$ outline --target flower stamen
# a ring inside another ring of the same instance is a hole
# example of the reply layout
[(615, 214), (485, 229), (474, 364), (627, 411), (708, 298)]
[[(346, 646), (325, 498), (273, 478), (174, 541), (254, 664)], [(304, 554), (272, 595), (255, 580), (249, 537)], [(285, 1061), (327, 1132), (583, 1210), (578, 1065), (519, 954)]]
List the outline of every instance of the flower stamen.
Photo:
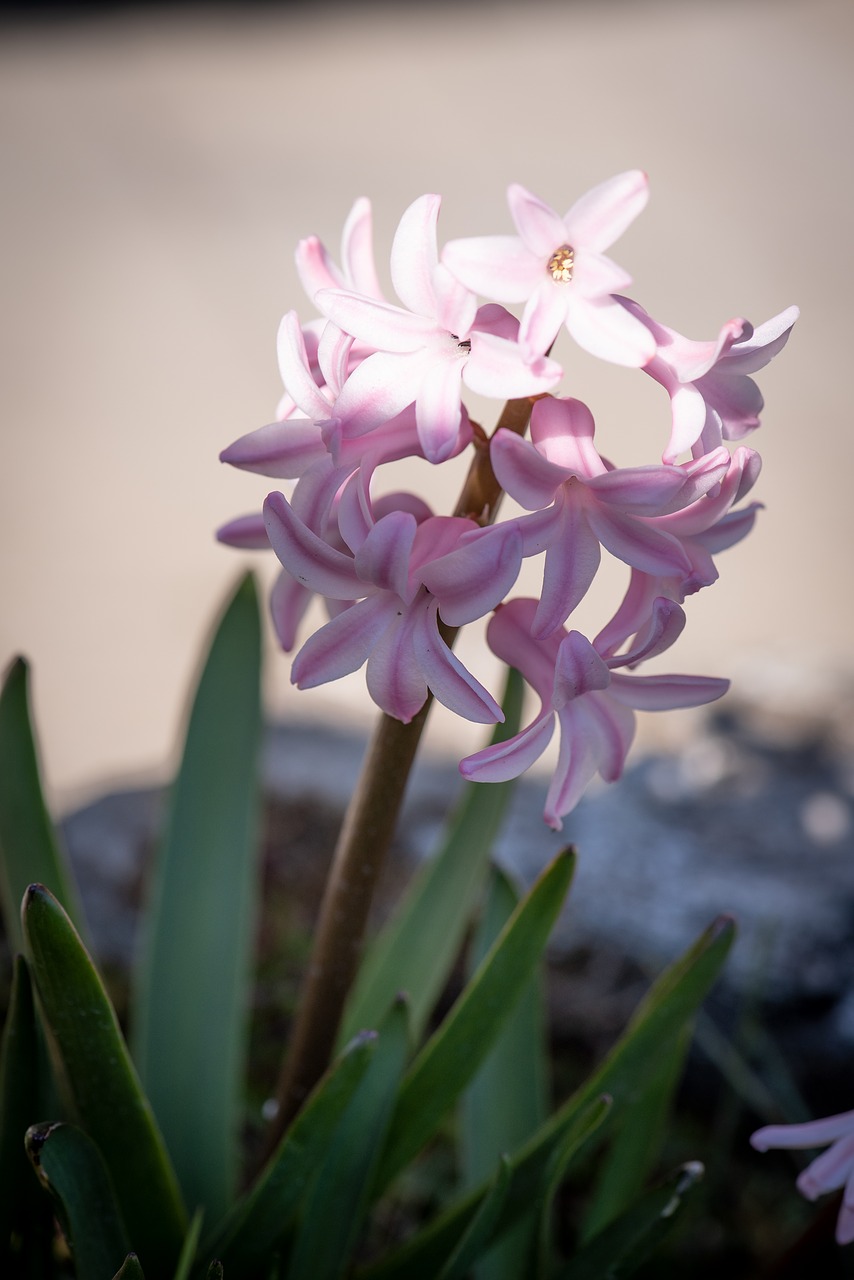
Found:
[(554, 281), (560, 283), (570, 283), (573, 277), (574, 261), (574, 250), (570, 245), (564, 244), (554, 251), (548, 263), (548, 269)]

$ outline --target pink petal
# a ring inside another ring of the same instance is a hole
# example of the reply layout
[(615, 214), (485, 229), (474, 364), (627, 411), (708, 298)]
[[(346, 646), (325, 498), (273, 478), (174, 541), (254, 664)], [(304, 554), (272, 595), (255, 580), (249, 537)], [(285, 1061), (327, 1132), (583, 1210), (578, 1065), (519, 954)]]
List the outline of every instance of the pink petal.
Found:
[(264, 519), (269, 541), (282, 564), (293, 576), (319, 594), (335, 599), (355, 599), (365, 594), (365, 585), (357, 578), (352, 559), (331, 547), (299, 520), (281, 493), (271, 493), (264, 502)]
[(417, 526), (414, 516), (402, 511), (390, 513), (373, 526), (356, 554), (355, 567), (360, 578), (380, 588), (393, 592), (407, 603), (413, 593), (408, 589), (409, 559)]
[(360, 668), (395, 618), (396, 610), (393, 598), (383, 595), (372, 595), (344, 610), (313, 634), (299, 652), (292, 663), (291, 680), (300, 689), (315, 687), (335, 680)]
[(613, 294), (627, 287), (631, 282), (631, 276), (605, 256), (580, 249), (575, 258), (572, 281), (563, 287), (571, 288), (586, 298), (592, 299)]
[(587, 509), (587, 517), (593, 532), (610, 553), (630, 566), (651, 574), (668, 575), (690, 572), (690, 561), (678, 539), (656, 526), (640, 517), (624, 516), (615, 509), (591, 503)]
[(513, 524), (503, 524), (464, 537), (457, 549), (425, 565), (420, 572), (421, 581), (436, 598), (442, 620), (450, 626), (459, 626), (484, 616), (497, 606), (515, 583), (522, 561), (522, 535)]
[(737, 345), (727, 353), (723, 364), (728, 374), (746, 374), (755, 372), (763, 367), (781, 351), (788, 341), (792, 328), (799, 316), (799, 308), (793, 305), (755, 329), (750, 339)]
[(553, 734), (555, 719), (552, 710), (544, 710), (530, 725), (509, 739), (486, 748), (462, 760), (459, 766), (461, 774), (467, 779), (480, 782), (502, 782), (520, 776), (543, 754)]
[(298, 628), (313, 597), (313, 593), (283, 569), (277, 577), (273, 585), (270, 596), (270, 613), (280, 645), (285, 652), (290, 652), (295, 645)]
[(304, 337), (295, 311), (290, 311), (283, 317), (278, 330), (277, 347), (280, 372), (286, 388), (302, 412), (310, 419), (321, 422), (330, 417), (330, 402), (325, 397), (312, 376), (309, 366)]
[(532, 254), (517, 236), (487, 236), (453, 240), (444, 245), (442, 260), (452, 274), (466, 287), (485, 297), (512, 303), (525, 301), (542, 277), (543, 263), (540, 257)]
[(574, 203), (563, 220), (569, 244), (602, 252), (616, 241), (644, 208), (649, 196), (648, 180), (646, 174), (638, 170), (631, 170), (618, 175), (594, 187)]
[(519, 342), (525, 351), (534, 356), (544, 355), (550, 348), (568, 317), (572, 286), (556, 283), (546, 274), (529, 298), (524, 310), (520, 325)]
[(579, 631), (571, 631), (562, 642), (558, 651), (552, 704), (557, 711), (569, 702), (594, 690), (602, 690), (608, 687), (611, 677), (607, 666), (588, 640)]
[(635, 709), (651, 711), (700, 706), (716, 700), (725, 694), (729, 687), (729, 681), (724, 679), (685, 675), (628, 676), (614, 671), (608, 693), (614, 700)]
[(540, 639), (549, 635), (562, 625), (584, 597), (593, 581), (601, 559), (600, 543), (590, 525), (584, 507), (568, 500), (564, 506), (560, 532), (548, 548), (545, 561), (541, 597), (532, 626), (533, 635)]
[(420, 442), (427, 460), (435, 464), (445, 460), (453, 453), (456, 446), (461, 420), (461, 379), (463, 364), (462, 356), (449, 349), (448, 355), (435, 356), (429, 368), (425, 369), (415, 398), (417, 428)]
[(215, 536), (218, 542), (243, 550), (267, 550), (271, 548), (261, 512), (233, 519), (218, 529)]
[(382, 290), (376, 273), (372, 242), (372, 212), (368, 198), (362, 197), (355, 202), (345, 223), (342, 236), (342, 263), (350, 284), (355, 291), (378, 299), (382, 299)]
[(443, 640), (438, 630), (435, 603), (426, 614), (419, 614), (412, 631), (415, 654), (428, 686), (438, 700), (455, 713), (475, 723), (490, 723), (501, 722), (505, 719), (500, 707), (488, 692), (466, 669)]
[(474, 332), (471, 337), (471, 353), (464, 366), (463, 380), (476, 394), (503, 399), (513, 399), (543, 394), (551, 389), (561, 380), (563, 370), (555, 361), (541, 356), (531, 359), (517, 343), (490, 334)]
[(765, 1126), (755, 1131), (750, 1138), (751, 1146), (762, 1152), (772, 1149), (809, 1149), (826, 1145), (848, 1135), (854, 1134), (854, 1111), (850, 1111), (799, 1124)]
[(312, 301), (319, 290), (325, 288), (340, 288), (346, 284), (344, 276), (330, 258), (324, 246), (317, 236), (312, 236), (299, 241), (295, 256), (297, 272), (301, 283), (307, 295)]
[(566, 470), (543, 457), (531, 442), (502, 427), (495, 433), (490, 442), (490, 458), (494, 472), (502, 488), (527, 510), (535, 511), (544, 507), (554, 499), (556, 493), (566, 480)]
[(824, 1193), (836, 1190), (844, 1185), (854, 1172), (854, 1135), (849, 1134), (836, 1140), (827, 1150), (813, 1160), (799, 1176), (796, 1184), (799, 1190), (807, 1199), (814, 1200)]
[(566, 241), (566, 230), (563, 222), (555, 211), (518, 183), (509, 185), (507, 195), (509, 208), (520, 236), (530, 253), (544, 259), (543, 266), (552, 253)]
[(595, 730), (589, 712), (584, 711), (584, 703), (571, 703), (558, 716), (561, 735), (558, 761), (547, 794), (544, 812), (545, 821), (555, 830), (562, 830), (562, 818), (576, 806), (587, 786), (597, 772), (599, 760), (595, 748)]
[(437, 332), (436, 321), (428, 316), (417, 314), (359, 294), (338, 290), (321, 290), (315, 300), (317, 306), (332, 322), (347, 333), (366, 343), (374, 350), (401, 353), (416, 352), (433, 339)]
[(221, 452), (220, 460), (241, 469), (276, 478), (290, 479), (298, 477), (312, 463), (326, 455), (321, 430), (315, 422), (304, 418), (289, 418), (283, 422), (275, 422), (261, 427), (241, 437)]
[(368, 689), (373, 700), (388, 714), (406, 723), (410, 722), (426, 701), (428, 691), (427, 684), (415, 651), (413, 633), (419, 612), (424, 613), (423, 603), (411, 607), (407, 613), (394, 619), (375, 647), (368, 661), (366, 673)]
[(588, 479), (606, 472), (606, 468), (593, 442), (595, 429), (593, 417), (589, 409), (582, 401), (573, 398), (547, 397), (534, 404), (531, 421), (531, 436), (540, 453), (552, 463), (567, 471)]
[(684, 628), (686, 621), (685, 613), (677, 603), (664, 597), (659, 597), (654, 600), (645, 629), (637, 635), (634, 644), (629, 652), (621, 656), (608, 659), (608, 666), (613, 669), (619, 666), (633, 666), (642, 661), (658, 655), (671, 647)]
[(441, 204), (441, 196), (428, 194), (416, 199), (403, 214), (394, 237), (390, 263), (392, 282), (399, 298), (410, 311), (422, 316), (436, 316), (436, 300), (433, 278), (438, 262), (436, 239), (436, 227)]
[(656, 353), (655, 339), (648, 329), (628, 311), (613, 299), (586, 300), (577, 294), (571, 294), (565, 322), (571, 335), (580, 346), (592, 354), (613, 363), (630, 367), (639, 367), (648, 363)]
[(487, 641), (493, 653), (509, 665), (517, 668), (536, 692), (544, 706), (550, 706), (554, 677), (554, 668), (562, 635), (553, 636), (542, 642), (532, 642), (531, 628), (537, 605), (535, 599), (517, 598), (499, 607), (491, 619), (487, 628)]
[(421, 350), (415, 353), (401, 354), (378, 352), (367, 357), (351, 374), (335, 403), (334, 416), (340, 420), (345, 437), (359, 436), (389, 421), (414, 402), (425, 374), (435, 362), (434, 352)]

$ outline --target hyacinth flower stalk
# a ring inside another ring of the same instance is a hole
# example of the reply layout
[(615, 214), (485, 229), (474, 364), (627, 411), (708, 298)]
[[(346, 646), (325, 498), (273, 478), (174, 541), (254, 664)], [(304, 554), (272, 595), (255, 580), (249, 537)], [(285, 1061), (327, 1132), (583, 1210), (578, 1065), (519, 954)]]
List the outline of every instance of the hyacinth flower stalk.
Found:
[[(225, 462), (290, 484), (267, 495), (262, 510), (229, 522), (218, 536), (232, 546), (270, 547), (281, 565), (269, 606), (282, 649), (296, 650), (310, 600), (321, 600), (329, 619), (304, 640), (292, 663), (292, 679), (300, 688), (318, 686), (365, 666), (368, 691), (382, 713), (339, 840), (324, 897), (306, 986), (278, 1089), (272, 1145), (329, 1061), (360, 953), (371, 896), (392, 832), (430, 702), (435, 699), (469, 722), (496, 723), (503, 718), (496, 696), (451, 651), (457, 628), (491, 618), (485, 633), (493, 654), (518, 669), (540, 699), (540, 711), (522, 732), (459, 763), (463, 776), (486, 783), (520, 775), (538, 758), (558, 725), (561, 746), (543, 817), (557, 831), (596, 772), (609, 782), (620, 777), (634, 733), (634, 711), (703, 705), (726, 692), (723, 678), (677, 674), (636, 675), (635, 668), (672, 647), (686, 622), (685, 600), (716, 581), (716, 555), (748, 534), (760, 506), (743, 502), (759, 475), (759, 455), (737, 442), (758, 426), (762, 399), (751, 376), (783, 349), (798, 313), (792, 306), (756, 329), (741, 317), (726, 322), (709, 342), (692, 342), (655, 320), (626, 293), (632, 277), (606, 253), (647, 204), (647, 176), (630, 170), (581, 195), (563, 217), (518, 183), (508, 189), (508, 204), (516, 233), (455, 240), (439, 248), (440, 196), (422, 195), (404, 212), (391, 247), (390, 274), (396, 301), (384, 296), (373, 256), (370, 204), (360, 199), (346, 222), (339, 265), (315, 236), (298, 246), (296, 267), (316, 314), (304, 321), (288, 311), (278, 335), (284, 390), (275, 421), (237, 440), (221, 454)], [(646, 466), (620, 467), (594, 441), (594, 416), (572, 395), (573, 343), (606, 362), (644, 372), (663, 387), (661, 428)], [(432, 511), (422, 495), (385, 488), (388, 465), (417, 457), (437, 467), (463, 452), (472, 456), (464, 489), (452, 510)], [(626, 566), (626, 592), (590, 639), (573, 626), (573, 616), (595, 578), (604, 552)], [(468, 416), (466, 390), (505, 403), (490, 434)], [(543, 566), (539, 598), (517, 593), (516, 583), (526, 559)], [(505, 492), (522, 510), (499, 518)]]

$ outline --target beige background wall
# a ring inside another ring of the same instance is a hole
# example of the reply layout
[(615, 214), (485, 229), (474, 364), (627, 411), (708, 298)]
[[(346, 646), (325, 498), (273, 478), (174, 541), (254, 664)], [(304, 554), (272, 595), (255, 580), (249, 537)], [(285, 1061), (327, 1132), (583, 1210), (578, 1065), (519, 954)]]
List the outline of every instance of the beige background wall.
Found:
[[(715, 4), (639, 0), (635, 3), (402, 5), (120, 16), (3, 32), (0, 50), (0, 181), (3, 186), (0, 527), (0, 662), (20, 650), (31, 656), (47, 769), (55, 795), (66, 801), (110, 778), (161, 772), (168, 767), (202, 633), (244, 558), (214, 544), (211, 530), (230, 516), (259, 506), (266, 482), (221, 467), (216, 453), (235, 437), (270, 419), (280, 391), (274, 351), (277, 321), (293, 305), (309, 316), (291, 265), (296, 238), (315, 231), (337, 250), (340, 227), (355, 196), (373, 197), (381, 263), (403, 207), (425, 190), (443, 192), (443, 236), (510, 230), (503, 190), (519, 180), (561, 210), (590, 185), (628, 167), (650, 173), (652, 202), (613, 253), (635, 275), (633, 294), (659, 319), (694, 337), (712, 337), (721, 321), (739, 313), (759, 323), (795, 300), (803, 316), (786, 354), (764, 375), (765, 429), (753, 440), (766, 459), (758, 495), (768, 507), (752, 540), (721, 558), (722, 581), (691, 604), (688, 628), (668, 666), (735, 677), (743, 693), (783, 670), (776, 696), (796, 699), (840, 670), (851, 674), (852, 418), (849, 383), (853, 334), (854, 8), (845, 0), (716, 0)], [(662, 396), (644, 377), (573, 358), (568, 389), (590, 400), (606, 450), (619, 461), (652, 460), (663, 430)], [(367, 716), (361, 677), (309, 695), (289, 690), (286, 659), (271, 655), (268, 703), (277, 714)]]

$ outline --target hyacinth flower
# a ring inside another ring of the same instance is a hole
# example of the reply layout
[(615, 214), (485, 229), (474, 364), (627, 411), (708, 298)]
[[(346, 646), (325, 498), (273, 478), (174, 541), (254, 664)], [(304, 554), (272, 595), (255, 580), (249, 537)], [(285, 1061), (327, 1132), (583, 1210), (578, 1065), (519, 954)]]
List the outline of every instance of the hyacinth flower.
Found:
[(339, 550), (310, 530), (280, 493), (270, 494), (263, 509), (269, 542), (289, 573), (312, 591), (345, 606), (303, 645), (292, 665), (292, 681), (300, 688), (315, 687), (367, 665), (367, 684), (373, 700), (389, 715), (407, 724), (424, 705), (429, 690), (448, 708), (473, 722), (494, 723), (503, 718), (499, 705), (453, 654), (440, 632), (440, 621), (453, 628), (486, 614), (502, 599), (518, 575), (522, 557), (521, 536), (513, 524), (484, 530), (464, 518), (430, 516), (419, 521), (411, 511), (395, 510), (378, 518), (365, 512), (359, 485), (351, 481), (342, 493), (338, 523), (348, 549)]
[(661, 596), (682, 605), (688, 596), (717, 581), (718, 573), (713, 556), (741, 541), (752, 529), (761, 504), (753, 503), (738, 509), (732, 509), (750, 490), (758, 477), (762, 461), (754, 450), (741, 446), (733, 454), (725, 477), (713, 495), (708, 495), (676, 512), (652, 519), (651, 523), (677, 538), (690, 565), (689, 573), (651, 574), (633, 567), (626, 593), (616, 613), (597, 636), (594, 643), (600, 652), (612, 655), (647, 624), (654, 601)]
[(763, 1152), (773, 1149), (809, 1149), (827, 1146), (827, 1150), (815, 1158), (801, 1173), (797, 1179), (797, 1188), (807, 1199), (814, 1200), (824, 1194), (844, 1188), (844, 1193), (837, 1220), (836, 1239), (840, 1246), (854, 1242), (854, 1110), (806, 1123), (764, 1127), (751, 1134), (750, 1142), (756, 1150)]
[(686, 451), (706, 452), (720, 445), (723, 440), (738, 441), (759, 426), (764, 402), (759, 388), (749, 375), (766, 366), (785, 346), (799, 314), (798, 307), (790, 307), (757, 328), (742, 318), (733, 319), (723, 325), (716, 339), (708, 342), (690, 340), (654, 320), (634, 301), (620, 297), (619, 302), (646, 325), (656, 341), (656, 356), (644, 366), (645, 371), (666, 389), (671, 399), (672, 419), (670, 438), (662, 456), (664, 462), (673, 462)]
[(575, 202), (563, 218), (521, 185), (515, 183), (508, 188), (508, 204), (519, 235), (477, 237), (451, 241), (446, 245), (441, 258), (453, 275), (471, 290), (499, 302), (525, 303), (518, 340), (532, 356), (547, 352), (564, 325), (580, 347), (609, 362), (635, 367), (645, 365), (655, 354), (655, 340), (645, 325), (622, 307), (614, 295), (632, 281), (630, 276), (604, 254), (643, 209), (648, 199), (648, 182), (645, 173), (634, 169), (599, 185)]
[[(365, 666), (369, 693), (383, 710), (360, 787), (360, 818), (346, 824), (316, 943), (319, 974), (337, 947), (345, 886), (383, 857), (373, 832), (392, 828), (431, 693), (457, 714), (480, 723), (501, 718), (493, 697), (452, 653), (453, 628), (484, 618), (492, 651), (521, 670), (542, 701), (539, 712), (523, 732), (462, 762), (464, 776), (483, 781), (515, 777), (533, 763), (559, 726), (561, 747), (544, 814), (556, 829), (596, 773), (610, 781), (620, 776), (633, 735), (635, 710), (701, 705), (722, 695), (727, 681), (699, 676), (631, 674), (635, 666), (672, 645), (685, 623), (684, 601), (717, 579), (716, 554), (746, 535), (760, 506), (742, 502), (756, 479), (760, 461), (752, 449), (726, 447), (757, 427), (762, 401), (751, 376), (784, 346), (797, 313), (793, 307), (754, 330), (742, 319), (726, 324), (712, 343), (692, 343), (658, 322), (624, 292), (631, 278), (605, 254), (647, 203), (647, 177), (634, 169), (601, 184), (572, 204), (564, 218), (517, 183), (507, 193), (517, 234), (437, 242), (440, 196), (423, 195), (405, 210), (393, 240), (390, 271), (397, 302), (383, 297), (375, 269), (368, 202), (357, 202), (346, 225), (338, 266), (315, 236), (302, 241), (296, 255), (301, 281), (323, 319), (286, 316), (279, 333), (279, 360), (286, 391), (277, 422), (242, 437), (222, 455), (231, 465), (296, 482), (291, 495), (269, 494), (263, 514), (232, 521), (219, 536), (236, 545), (271, 545), (282, 567), (270, 602), (281, 646), (293, 649), (307, 603), (317, 594), (329, 615), (293, 658), (292, 681), (305, 689)], [(556, 392), (562, 372), (551, 351), (565, 329), (580, 347), (612, 363), (645, 368), (670, 394), (669, 441), (660, 462), (623, 468), (600, 453), (589, 408)], [(316, 1078), (316, 1064), (327, 1060), (347, 982), (317, 978), (321, 984), (298, 1021), (293, 1069), (281, 1090), (283, 1116)], [(418, 495), (383, 492), (386, 463), (413, 455), (439, 465), (472, 446), (470, 470), (457, 501), (435, 514)], [(628, 590), (592, 642), (572, 626), (573, 613), (596, 575), (603, 549), (629, 567)], [(541, 598), (508, 602), (522, 559), (544, 555)], [(465, 390), (506, 401), (491, 436), (467, 417)], [(504, 492), (520, 503), (524, 513), (498, 519)], [(347, 924), (355, 955), (364, 921)]]
[(651, 575), (686, 577), (692, 564), (678, 536), (649, 518), (692, 505), (724, 477), (731, 461), (723, 448), (685, 467), (658, 465), (616, 469), (607, 465), (594, 447), (594, 422), (588, 407), (578, 400), (549, 397), (538, 401), (531, 415), (531, 442), (500, 429), (491, 440), (491, 462), (501, 486), (527, 510), (537, 513), (520, 521), (527, 555), (546, 549), (543, 586), (532, 630), (537, 637), (548, 635), (565, 621), (589, 589), (598, 568), (602, 546), (630, 566)]
[(556, 831), (562, 828), (562, 818), (575, 807), (595, 774), (610, 782), (620, 778), (635, 731), (634, 709), (657, 710), (698, 706), (715, 700), (727, 692), (728, 680), (686, 675), (633, 676), (618, 671), (667, 650), (684, 627), (684, 614), (677, 604), (664, 599), (656, 600), (647, 631), (630, 653), (617, 657), (605, 657), (580, 632), (561, 629), (542, 639), (533, 635), (537, 604), (533, 599), (514, 599), (497, 610), (489, 624), (486, 637), (494, 654), (518, 669), (540, 698), (540, 710), (532, 722), (515, 737), (465, 758), (459, 766), (464, 778), (495, 783), (522, 775), (541, 755), (552, 738), (556, 722), (560, 730), (559, 759), (547, 793), (544, 818)]
[(345, 438), (372, 430), (414, 402), (420, 439), (426, 458), (437, 464), (455, 452), (462, 419), (462, 383), (476, 393), (504, 399), (541, 394), (555, 386), (563, 373), (558, 365), (544, 356), (529, 359), (515, 340), (516, 321), (500, 307), (478, 308), (475, 295), (458, 282), (438, 260), (436, 226), (441, 202), (439, 196), (427, 195), (416, 200), (404, 214), (395, 235), (391, 258), (391, 277), (403, 309), (351, 291), (322, 289), (314, 302), (335, 325), (373, 349), (349, 377), (335, 403), (334, 414)]

